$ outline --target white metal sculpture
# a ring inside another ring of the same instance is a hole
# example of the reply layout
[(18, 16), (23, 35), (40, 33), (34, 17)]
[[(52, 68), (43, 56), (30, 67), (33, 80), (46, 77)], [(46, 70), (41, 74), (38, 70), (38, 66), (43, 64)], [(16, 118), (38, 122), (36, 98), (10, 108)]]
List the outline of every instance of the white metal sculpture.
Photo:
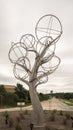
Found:
[(61, 36), (62, 32), (62, 26), (60, 21), (56, 16), (49, 14), (40, 18), (37, 23), (35, 29), (35, 33), (36, 37), (35, 37), (31, 34), (26, 34), (21, 37), (19, 42), (15, 43), (12, 43), (12, 45), (9, 51), (9, 57), (10, 61), (14, 64), (13, 70), (14, 74), (15, 77), (20, 80), (27, 84), (29, 86), (29, 90), (32, 104), (34, 112), (34, 123), (39, 124), (43, 124), (45, 119), (44, 116), (43, 110), (37, 94), (36, 87), (39, 85), (48, 81), (48, 76), (54, 72), (58, 67), (60, 63), (60, 59), (59, 57), (55, 55), (56, 44)]

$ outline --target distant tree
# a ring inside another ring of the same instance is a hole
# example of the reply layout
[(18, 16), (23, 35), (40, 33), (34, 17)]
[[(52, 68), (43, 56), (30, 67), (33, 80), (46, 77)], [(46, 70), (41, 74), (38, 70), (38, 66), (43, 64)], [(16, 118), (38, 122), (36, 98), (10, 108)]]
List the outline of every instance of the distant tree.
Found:
[(6, 91), (4, 85), (0, 85), (0, 95), (4, 95), (2, 94), (6, 93)]
[(17, 84), (17, 85), (15, 89), (15, 93), (19, 98), (20, 99), (25, 99), (25, 101), (28, 100), (29, 96), (29, 92), (23, 87), (24, 86), (18, 83)]
[(8, 93), (7, 91), (7, 93), (3, 95), (3, 104), (9, 106), (16, 106), (17, 104), (18, 96), (17, 95), (13, 93)]
[(48, 98), (48, 94), (39, 93), (38, 95), (40, 100), (41, 101), (49, 99)]
[(69, 99), (67, 100), (71, 99), (71, 93), (65, 93), (64, 95), (64, 99)]
[(73, 93), (63, 93), (65, 92), (61, 93), (60, 92), (58, 93), (53, 93), (53, 96), (57, 97), (55, 98), (60, 98), (70, 100), (68, 99), (73, 99)]
[(40, 93), (38, 94), (40, 101), (44, 100), (44, 94)]

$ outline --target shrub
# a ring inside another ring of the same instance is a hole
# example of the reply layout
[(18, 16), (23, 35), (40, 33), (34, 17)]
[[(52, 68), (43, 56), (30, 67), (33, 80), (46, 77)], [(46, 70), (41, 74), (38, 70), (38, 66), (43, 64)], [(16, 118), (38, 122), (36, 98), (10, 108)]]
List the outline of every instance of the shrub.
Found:
[(15, 127), (15, 130), (22, 130), (22, 127), (17, 123)]
[(45, 130), (51, 130), (49, 126), (47, 125), (45, 125)]
[(13, 118), (9, 118), (9, 126), (10, 128), (13, 127), (14, 123)]
[(26, 116), (28, 114), (28, 110), (25, 110), (24, 113)]
[(3, 114), (3, 116), (9, 118), (9, 114), (8, 111), (5, 111)]
[(46, 110), (44, 110), (44, 114), (46, 114)]
[(67, 118), (64, 118), (63, 121), (63, 125), (67, 125)]
[(70, 115), (71, 114), (67, 113), (65, 115), (67, 119), (70, 119)]
[(55, 108), (52, 112), (52, 114), (55, 114), (57, 111)]
[(16, 122), (19, 123), (20, 123), (21, 120), (19, 116), (16, 117)]
[(63, 115), (63, 111), (61, 109), (60, 111), (60, 115), (62, 116)]
[(26, 118), (24, 117), (23, 113), (18, 114), (20, 115), (20, 117), (22, 120)]
[(8, 124), (9, 116), (9, 114), (6, 110), (3, 114), (3, 115), (5, 118), (5, 124)]
[(50, 121), (55, 121), (55, 115), (54, 114), (50, 116)]

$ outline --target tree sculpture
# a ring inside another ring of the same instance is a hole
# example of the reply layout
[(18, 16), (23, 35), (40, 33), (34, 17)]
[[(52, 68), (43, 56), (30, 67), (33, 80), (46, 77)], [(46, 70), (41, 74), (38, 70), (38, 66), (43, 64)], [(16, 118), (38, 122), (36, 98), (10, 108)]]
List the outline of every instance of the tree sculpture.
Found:
[(11, 62), (12, 62), (14, 66), (13, 68), (14, 76), (18, 79), (22, 81), (29, 86), (29, 91), (32, 104), (34, 112), (34, 120), (36, 124), (43, 124), (45, 119), (44, 120), (44, 115), (42, 107), (38, 97), (36, 89), (38, 85), (43, 84), (41, 83), (46, 83), (48, 80), (48, 76), (54, 72), (58, 67), (60, 63), (60, 58), (55, 55), (56, 44), (61, 36), (62, 32), (62, 26), (60, 21), (56, 16), (49, 14), (40, 18), (37, 23), (35, 28), (35, 32), (36, 38), (31, 34), (26, 34), (21, 37), (19, 42), (15, 43), (12, 43), (12, 45), (9, 51), (9, 58)]

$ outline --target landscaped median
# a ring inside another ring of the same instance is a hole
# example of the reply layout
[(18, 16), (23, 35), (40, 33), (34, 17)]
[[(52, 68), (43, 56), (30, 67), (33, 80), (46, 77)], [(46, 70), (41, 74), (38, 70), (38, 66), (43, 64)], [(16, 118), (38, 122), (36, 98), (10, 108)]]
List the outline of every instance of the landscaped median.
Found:
[(69, 100), (63, 100), (64, 103), (70, 106), (73, 106), (73, 101)]

